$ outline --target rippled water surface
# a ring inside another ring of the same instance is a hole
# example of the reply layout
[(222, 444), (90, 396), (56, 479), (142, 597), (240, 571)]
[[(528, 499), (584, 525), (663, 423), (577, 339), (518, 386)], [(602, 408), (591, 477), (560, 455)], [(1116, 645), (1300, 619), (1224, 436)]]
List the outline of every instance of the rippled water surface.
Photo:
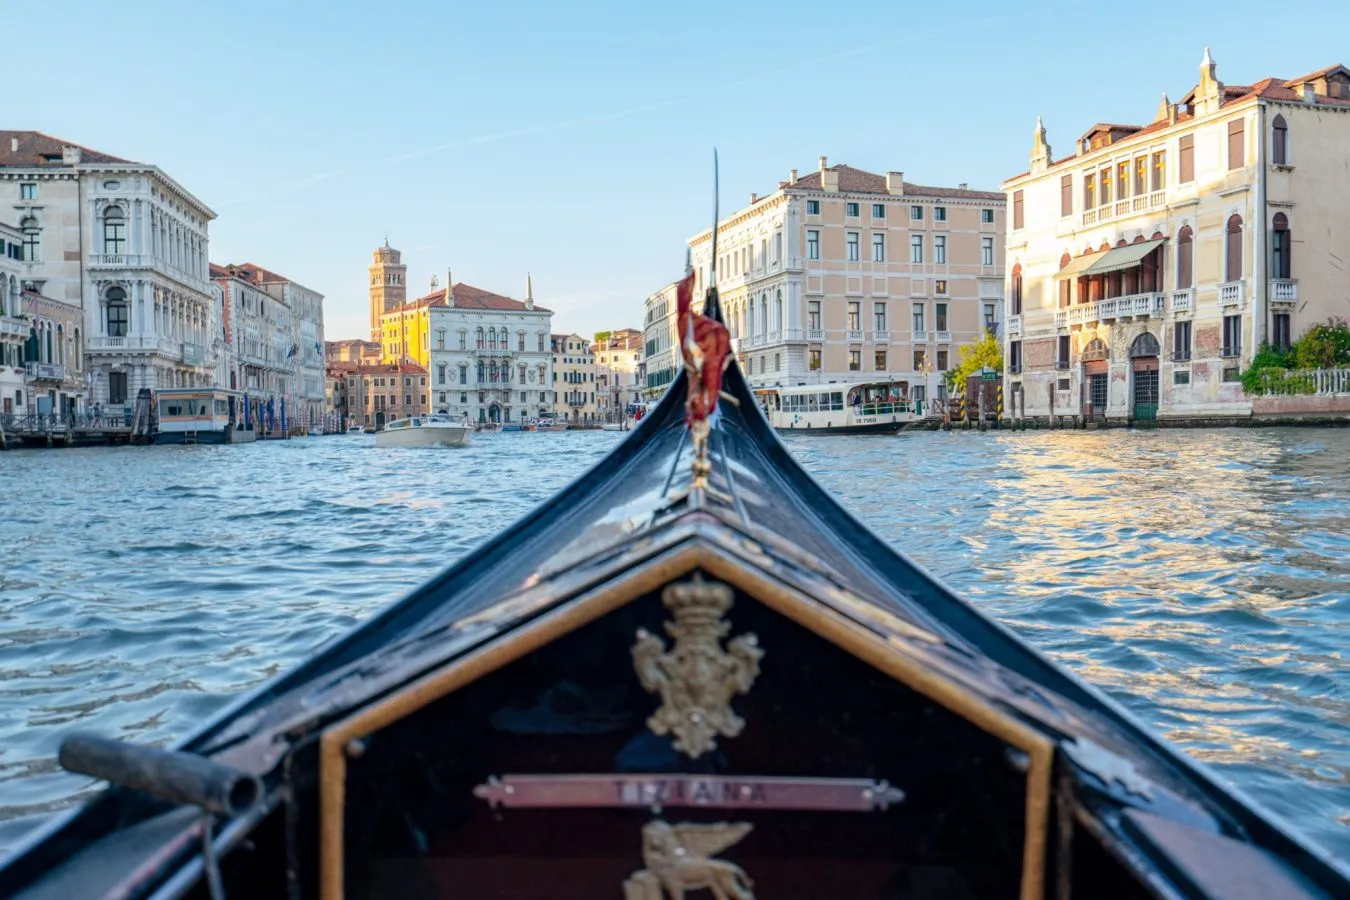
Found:
[[(1350, 856), (1350, 459), (1350, 431), (1246, 430), (912, 435), (891, 438), (791, 438), (789, 445), (800, 461), (872, 528), (1038, 646), (1122, 700), (1142, 720), (1339, 855)], [(0, 850), (42, 816), (90, 790), (90, 781), (60, 773), (53, 759), (60, 736), (78, 725), (152, 744), (170, 741), (196, 726), (228, 700), (305, 657), (316, 645), (359, 622), (526, 513), (599, 458), (621, 437), (605, 432), (482, 434), (462, 452), (379, 451), (369, 437), (328, 437), (234, 447), (110, 448), (0, 453), (5, 512), (0, 518)]]

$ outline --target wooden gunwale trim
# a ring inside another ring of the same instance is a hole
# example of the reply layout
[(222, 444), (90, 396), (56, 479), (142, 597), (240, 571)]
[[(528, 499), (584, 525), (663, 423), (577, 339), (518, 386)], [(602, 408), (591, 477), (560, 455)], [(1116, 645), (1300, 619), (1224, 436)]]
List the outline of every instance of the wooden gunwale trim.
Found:
[(804, 627), (996, 737), (1027, 753), (1025, 832), (1020, 900), (1043, 899), (1054, 741), (953, 680), (937, 674), (909, 655), (909, 650), (847, 619), (846, 614), (785, 584), (722, 547), (699, 542), (675, 548), (516, 629), (505, 638), (443, 665), (372, 705), (326, 727), (320, 741), (320, 900), (344, 900), (345, 748), (350, 740), (376, 732), (576, 629), (681, 576), (700, 568), (751, 595), (755, 600)]

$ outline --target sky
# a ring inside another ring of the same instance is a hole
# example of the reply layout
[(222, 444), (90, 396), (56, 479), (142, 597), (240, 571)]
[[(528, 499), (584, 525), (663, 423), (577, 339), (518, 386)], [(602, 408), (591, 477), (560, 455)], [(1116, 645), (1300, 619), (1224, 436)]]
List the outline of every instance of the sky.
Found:
[(719, 150), (722, 214), (774, 189), (792, 168), (812, 171), (819, 157), (873, 171), (899, 170), (915, 183), (991, 189), (1027, 167), (1035, 119), (1042, 115), (1058, 156), (1095, 122), (1151, 122), (1163, 90), (1176, 101), (1195, 84), (1204, 47), (1210, 46), (1222, 82), (1245, 85), (1269, 76), (1291, 78), (1348, 59), (1343, 29), (1308, 27), (1309, 17), (1261, 3), (1183, 4), (1152, 10), (1122, 5), (1085, 15), (1081, 3), (909, 3), (857, 0), (845, 5), (792, 2), (537, 2), (237, 0), (221, 4), (169, 2), (68, 0), (30, 5), (0, 61), (29, 86), (5, 92), (0, 128), (38, 130), (114, 155), (155, 164), (217, 212), (209, 233), (213, 263), (255, 262), (324, 294), (327, 338), (366, 336), (370, 253), (386, 239), (404, 253), (411, 297), (427, 292), (432, 274), (519, 298), (531, 273), (536, 302), (553, 310), (555, 333), (641, 326), (643, 298), (683, 274), (685, 239), (712, 224), (712, 148)]

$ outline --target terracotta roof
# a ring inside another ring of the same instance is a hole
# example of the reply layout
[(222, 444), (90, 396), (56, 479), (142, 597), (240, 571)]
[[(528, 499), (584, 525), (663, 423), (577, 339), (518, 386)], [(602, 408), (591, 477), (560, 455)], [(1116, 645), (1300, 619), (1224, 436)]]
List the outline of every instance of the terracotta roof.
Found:
[(1297, 87), (1306, 82), (1313, 81), (1331, 74), (1339, 72), (1350, 78), (1350, 70), (1341, 64), (1333, 64), (1317, 71), (1284, 82), (1284, 86), (1289, 87)]
[[(257, 284), (288, 282), (292, 280), (255, 264), (246, 262), (241, 264), (227, 264), (223, 269), (226, 277), (236, 277), (242, 280)], [(213, 264), (213, 268), (221, 268)]]
[(62, 139), (34, 131), (0, 131), (0, 167), (64, 167), (63, 147), (77, 147), (81, 152), (81, 163), (118, 163), (136, 165), (141, 164), (87, 148)]
[(372, 375), (409, 374), (427, 374), (427, 369), (415, 363), (407, 362), (400, 364), (336, 364), (328, 366), (329, 373), (339, 371), (349, 374)]
[[(889, 194), (886, 187), (886, 176), (866, 171), (842, 164), (828, 167), (828, 171), (839, 173), (838, 184), (840, 193), (860, 193)], [(1004, 200), (1002, 193), (953, 188), (923, 186), (905, 181), (903, 187), (905, 196), (961, 199)], [(781, 187), (786, 190), (822, 191), (820, 171), (816, 170), (801, 177), (794, 183), (783, 183)]]
[[(508, 311), (527, 311), (551, 313), (553, 311), (537, 305), (530, 309), (523, 302), (460, 282), (453, 285), (454, 303), (456, 308)], [(403, 310), (410, 310), (436, 306), (445, 306), (446, 291), (442, 289), (404, 304)]]

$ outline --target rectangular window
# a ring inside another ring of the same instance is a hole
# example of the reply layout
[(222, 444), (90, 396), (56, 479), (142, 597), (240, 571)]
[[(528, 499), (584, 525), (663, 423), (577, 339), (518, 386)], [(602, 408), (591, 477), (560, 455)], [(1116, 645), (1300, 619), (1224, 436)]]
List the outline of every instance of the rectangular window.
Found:
[(1059, 335), (1057, 341), (1057, 354), (1056, 359), (1057, 369), (1066, 370), (1070, 367), (1070, 335)]
[(820, 215), (820, 205), (819, 200), (807, 200), (806, 205), (806, 210), (808, 215)]
[(935, 264), (947, 264), (947, 256), (946, 235), (936, 235), (934, 239), (935, 259)]
[(1190, 373), (1189, 369), (1180, 369), (1173, 372), (1173, 381), (1174, 385), (1182, 386), (1190, 384)]
[(913, 331), (917, 335), (925, 331), (925, 309), (923, 303), (914, 303), (912, 309), (912, 319)]
[(820, 234), (819, 230), (807, 230), (807, 253), (808, 259), (815, 260), (820, 259), (820, 246), (819, 242)]
[(861, 350), (849, 350), (849, 361), (848, 366), (850, 371), (859, 371), (861, 368)]
[(872, 240), (873, 262), (885, 262), (885, 235), (882, 233), (873, 233)]
[(821, 330), (821, 301), (808, 301), (808, 328), (815, 330)]
[(1099, 204), (1103, 206), (1110, 204), (1112, 199), (1112, 173), (1110, 168), (1100, 170), (1099, 175), (1098, 183), (1100, 191)]
[(996, 322), (996, 303), (984, 303), (984, 323), (986, 329), (994, 329)]
[(1072, 195), (1072, 174), (1066, 174), (1061, 177), (1061, 216), (1066, 217), (1072, 215), (1073, 210)]
[(809, 352), (808, 366), (811, 371), (818, 371), (821, 367), (821, 349), (811, 349)]
[(1192, 323), (1187, 320), (1180, 320), (1173, 323), (1173, 353), (1172, 357), (1174, 361), (1185, 361), (1191, 359), (1191, 333)]
[(886, 304), (883, 302), (874, 302), (874, 331), (883, 332), (887, 331), (886, 310)]
[(1156, 191), (1163, 190), (1165, 185), (1166, 163), (1166, 155), (1164, 151), (1154, 152), (1152, 159), (1152, 177), (1151, 190)]
[(981, 209), (981, 220), (982, 224), (993, 224), (994, 220), (994, 209)]
[(913, 353), (913, 371), (918, 372), (922, 371), (925, 367), (926, 363), (926, 351), (922, 350), (915, 350)]
[(1227, 153), (1228, 169), (1233, 170), (1245, 167), (1244, 140), (1245, 136), (1243, 119), (1239, 119), (1228, 123), (1228, 138)]
[(1122, 162), (1117, 165), (1117, 199), (1122, 200), (1127, 199), (1130, 195), (1130, 162)]
[(38, 199), (38, 185), (35, 183), (24, 183), (20, 185), (20, 200), (31, 201)]
[(115, 216), (109, 215), (104, 218), (104, 254), (119, 255), (125, 252), (127, 243), (126, 230), (126, 221), (119, 215)]
[(437, 373), (438, 377), (437, 384), (446, 384), (446, 365), (442, 364), (438, 366)]
[(876, 371), (885, 371), (887, 368), (887, 351), (883, 350), (876, 350), (874, 353), (874, 367)]
[(1095, 208), (1096, 204), (1096, 193), (1095, 189), (1096, 183), (1095, 173), (1087, 173), (1084, 177), (1083, 206), (1085, 210), (1090, 210)]
[(1241, 327), (1242, 321), (1240, 315), (1223, 316), (1221, 356), (1226, 357), (1237, 357), (1241, 355)]
[(1278, 350), (1283, 352), (1288, 351), (1291, 345), (1291, 328), (1290, 315), (1286, 313), (1277, 313), (1272, 316), (1272, 336), (1271, 343)]
[(910, 212), (910, 219), (913, 221), (922, 221), (924, 217), (923, 212), (923, 207), (918, 205), (912, 205)]
[(884, 204), (877, 203), (872, 205), (872, 217), (875, 219), (885, 219), (886, 208)]
[(437, 330), (437, 350), (445, 350), (445, 332), (442, 330)]
[(949, 366), (949, 351), (945, 350), (938, 350), (936, 353), (936, 367), (937, 371), (947, 371)]
[(1067, 278), (1059, 280), (1059, 305), (1062, 309), (1071, 305), (1071, 299), (1072, 283), (1070, 279)]
[(1020, 229), (1024, 227), (1024, 218), (1023, 191), (1019, 190), (1014, 192), (1013, 199), (1013, 229)]
[(1010, 373), (1019, 373), (1022, 369), (1022, 348), (1021, 341), (1009, 341), (1009, 352), (1008, 369)]
[(948, 303), (937, 303), (935, 306), (935, 320), (936, 330), (940, 332), (945, 332), (949, 330), (948, 325)]
[(459, 331), (459, 349), (463, 350), (467, 349), (467, 332), (463, 331)]
[(981, 241), (982, 261), (981, 265), (988, 266), (994, 266), (994, 243), (992, 237), (982, 237)]
[(1179, 182), (1183, 184), (1194, 182), (1194, 158), (1193, 135), (1181, 136), (1179, 143)]
[(1272, 258), (1271, 271), (1271, 277), (1279, 279), (1291, 279), (1291, 272), (1289, 248), (1289, 231), (1282, 228), (1277, 228), (1271, 232), (1271, 247)]
[(935, 207), (933, 217), (935, 222), (943, 222), (947, 221), (947, 208), (939, 206), (940, 207)]
[(851, 331), (857, 331), (861, 330), (860, 317), (860, 305), (859, 301), (850, 301), (848, 305), (848, 329)]
[(127, 373), (111, 371), (107, 373), (109, 396), (109, 404), (124, 404), (127, 399)]
[(911, 262), (920, 264), (923, 263), (923, 239), (922, 235), (911, 235)]
[(846, 216), (855, 218), (859, 216), (859, 204), (856, 202), (846, 202)]
[(860, 257), (859, 239), (859, 234), (855, 232), (849, 232), (846, 236), (846, 257), (847, 261), (859, 261)]
[(948, 292), (948, 283), (946, 279), (939, 279), (934, 281), (934, 292), (939, 295), (946, 295)]
[(1135, 182), (1134, 191), (1136, 196), (1144, 194), (1148, 191), (1148, 174), (1149, 168), (1147, 155), (1141, 155), (1135, 159)]
[(782, 257), (782, 246), (783, 236), (781, 231), (775, 233), (774, 238), (774, 249), (773, 262), (776, 264), (780, 262)]
[(467, 384), (467, 378), (468, 370), (466, 366), (460, 366), (459, 371), (459, 384)]

